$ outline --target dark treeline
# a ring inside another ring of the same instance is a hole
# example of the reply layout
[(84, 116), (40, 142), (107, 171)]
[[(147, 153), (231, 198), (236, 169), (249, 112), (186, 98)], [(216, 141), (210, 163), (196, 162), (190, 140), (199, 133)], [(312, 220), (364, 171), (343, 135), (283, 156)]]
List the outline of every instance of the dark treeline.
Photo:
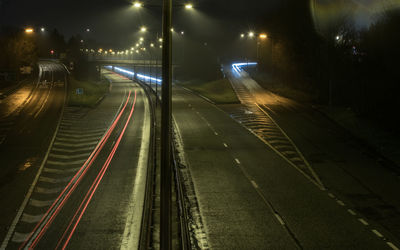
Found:
[[(72, 36), (67, 42), (63, 35), (59, 33), (56, 29), (49, 31), (40, 31), (40, 29), (36, 29), (33, 33), (26, 33), (23, 29), (12, 27), (3, 27), (0, 31), (0, 71), (5, 72), (10, 72), (15, 75), (19, 76), (19, 68), (23, 66), (33, 66), (34, 68), (39, 59), (57, 59), (68, 65), (72, 62), (74, 67), (73, 75), (78, 79), (83, 79), (90, 76), (89, 72), (92, 68), (87, 61), (84, 55), (84, 48), (90, 46), (95, 47), (97, 42), (93, 41), (82, 42), (83, 40), (80, 35)], [(15, 80), (20, 79), (17, 76)]]
[[(269, 39), (259, 42), (259, 72), (253, 75), (261, 84), (278, 92), (283, 89), (281, 94), (304, 93), (308, 98), (301, 98), (303, 95), (295, 94), (289, 97), (300, 97), (299, 99), (325, 104), (349, 107), (359, 114), (382, 118), (396, 110), (400, 103), (400, 99), (396, 96), (400, 88), (400, 78), (397, 61), (400, 53), (400, 34), (398, 30), (400, 23), (400, 10), (387, 11), (373, 24), (366, 30), (356, 30), (346, 17), (322, 32), (317, 32), (311, 16), (308, 1), (299, 0), (283, 6), (273, 15), (263, 18), (259, 21), (269, 32)], [(284, 91), (289, 88), (293, 91)]]

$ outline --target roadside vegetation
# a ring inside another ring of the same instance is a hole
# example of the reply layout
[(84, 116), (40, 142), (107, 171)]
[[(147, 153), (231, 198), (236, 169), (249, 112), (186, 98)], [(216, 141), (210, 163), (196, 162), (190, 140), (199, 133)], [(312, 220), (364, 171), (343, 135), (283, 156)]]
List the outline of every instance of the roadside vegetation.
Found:
[[(72, 106), (91, 107), (95, 107), (101, 100), (109, 91), (109, 87), (110, 87), (109, 83), (105, 80), (97, 82), (93, 81), (85, 80), (80, 81), (75, 79), (71, 77), (69, 84), (69, 90), (68, 105)], [(83, 93), (78, 93), (77, 89), (81, 89)]]
[(221, 79), (219, 80), (211, 81), (197, 80), (189, 81), (177, 84), (183, 87), (187, 88), (209, 99), (217, 104), (223, 104), (240, 103), (228, 79)]

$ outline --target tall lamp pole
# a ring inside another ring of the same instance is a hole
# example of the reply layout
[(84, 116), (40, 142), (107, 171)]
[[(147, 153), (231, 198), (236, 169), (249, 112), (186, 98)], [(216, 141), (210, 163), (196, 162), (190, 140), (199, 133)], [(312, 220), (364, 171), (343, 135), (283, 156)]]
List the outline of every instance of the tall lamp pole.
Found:
[(167, 250), (172, 249), (171, 218), (171, 191), (172, 187), (171, 150), (171, 143), (172, 99), (172, 38), (171, 28), (172, 16), (172, 0), (163, 0), (163, 21), (162, 25), (163, 33), (162, 60), (162, 99), (161, 122), (161, 199), (160, 210), (161, 208), (160, 223), (161, 228), (160, 233), (160, 249)]

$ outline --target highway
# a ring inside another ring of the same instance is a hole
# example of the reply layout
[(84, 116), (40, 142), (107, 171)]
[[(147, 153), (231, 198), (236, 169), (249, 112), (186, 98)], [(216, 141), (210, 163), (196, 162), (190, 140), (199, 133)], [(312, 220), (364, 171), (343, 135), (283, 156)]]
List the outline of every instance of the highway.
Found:
[[(195, 197), (189, 197), (196, 223), (191, 226), (197, 229), (193, 236), (200, 248), (221, 249), (396, 249), (396, 234), (383, 225), (366, 214), (358, 205), (351, 202), (351, 194), (357, 194), (353, 186), (348, 184), (350, 177), (345, 175), (344, 170), (324, 164), (317, 164), (305, 145), (310, 144), (310, 140), (318, 139), (320, 144), (312, 145), (314, 150), (318, 150), (330, 144), (325, 150), (330, 151), (332, 146), (341, 147), (342, 152), (334, 151), (336, 158), (344, 157), (344, 145), (332, 145), (330, 141), (320, 142), (331, 138), (324, 127), (304, 129), (300, 126), (316, 121), (295, 110), (288, 111), (294, 106), (286, 99), (266, 99), (270, 105), (274, 103), (286, 108), (281, 116), (277, 110), (277, 106), (255, 106), (256, 97), (248, 96), (249, 103), (242, 100), (244, 104), (216, 106), (193, 94), (177, 87), (174, 90), (174, 115), (192, 182), (186, 185), (194, 185)], [(303, 169), (289, 156), (278, 150), (286, 145), (291, 150), (297, 148), (298, 152), (293, 152), (302, 157), (302, 162), (306, 161), (308, 167)], [(271, 126), (272, 115), (268, 121), (264, 112), (271, 112), (270, 108), (274, 110), (273, 116), (277, 122)], [(278, 131), (277, 126), (281, 129), (275, 136), (276, 143), (271, 140), (273, 131)], [(269, 134), (270, 141), (257, 132), (264, 131), (264, 136)], [(351, 182), (354, 186), (357, 180), (354, 176)], [(241, 77), (237, 77), (239, 84), (243, 84)], [(260, 111), (260, 115), (255, 112), (254, 107)], [(387, 195), (395, 193), (394, 188)], [(393, 178), (388, 178), (391, 186)], [(253, 95), (248, 90), (246, 95)], [(303, 130), (309, 134), (302, 134)], [(286, 140), (280, 139), (284, 136)], [(263, 100), (262, 96), (257, 97)]]
[(135, 249), (139, 243), (144, 198), (150, 139), (150, 114), (147, 96), (141, 87), (122, 77), (106, 72), (106, 76), (112, 83), (111, 91), (95, 109), (72, 107), (65, 107), (53, 138), (41, 165), (36, 168), (35, 177), (30, 190), (23, 201), (19, 200), (19, 207), (12, 223), (8, 222), (8, 231), (2, 246), (10, 249), (21, 248), (62, 248), (67, 246), (72, 249), (113, 248)]
[[(13, 220), (35, 175), (52, 137), (64, 105), (66, 72), (63, 66), (53, 62), (39, 61), (39, 77), (33, 82), (26, 82), (19, 88), (0, 102), (0, 157), (1, 161), (0, 176), (0, 197), (1, 211), (2, 215), (0, 219), (0, 238), (4, 239)], [(55, 83), (50, 82), (53, 78)]]

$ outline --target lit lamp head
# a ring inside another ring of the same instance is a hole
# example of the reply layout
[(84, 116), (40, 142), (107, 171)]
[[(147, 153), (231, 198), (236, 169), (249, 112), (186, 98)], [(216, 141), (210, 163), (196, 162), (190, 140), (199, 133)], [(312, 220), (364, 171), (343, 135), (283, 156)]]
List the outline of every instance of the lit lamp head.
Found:
[(263, 33), (259, 35), (259, 38), (262, 39), (267, 39), (268, 38), (267, 34)]
[(140, 31), (142, 32), (146, 32), (147, 30), (147, 28), (143, 26), (144, 27), (141, 27)]
[(32, 34), (34, 32), (33, 28), (26, 28), (25, 31), (25, 33), (30, 34)]
[(135, 8), (139, 8), (142, 7), (142, 3), (140, 2), (134, 2), (133, 5)]
[(185, 4), (185, 9), (193, 9), (193, 5), (189, 3), (187, 4)]
[(250, 38), (254, 37), (255, 33), (254, 35), (254, 32), (249, 32), (248, 35)]

